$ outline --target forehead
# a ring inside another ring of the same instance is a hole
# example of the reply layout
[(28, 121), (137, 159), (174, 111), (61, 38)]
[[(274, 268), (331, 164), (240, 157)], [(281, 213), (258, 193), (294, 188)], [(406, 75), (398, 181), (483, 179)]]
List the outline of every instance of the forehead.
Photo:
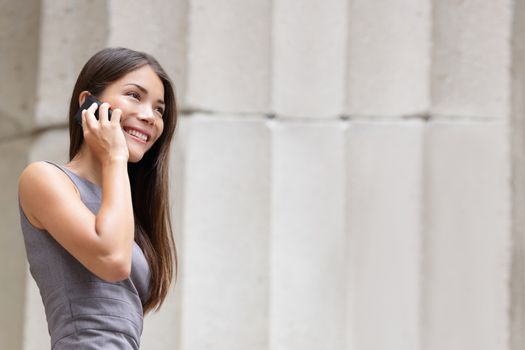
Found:
[(163, 100), (164, 94), (164, 87), (161, 80), (155, 72), (149, 65), (145, 65), (126, 74), (122, 77), (116, 81), (111, 84), (110, 83), (110, 87), (123, 87), (129, 84), (137, 84), (143, 87), (147, 90), (149, 94), (156, 95), (153, 97), (157, 97)]

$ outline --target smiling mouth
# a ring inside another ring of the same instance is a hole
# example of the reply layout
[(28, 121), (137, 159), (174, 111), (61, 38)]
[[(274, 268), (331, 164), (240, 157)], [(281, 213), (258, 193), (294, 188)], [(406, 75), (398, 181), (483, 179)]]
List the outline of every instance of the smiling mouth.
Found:
[(134, 129), (124, 129), (125, 132), (130, 135), (144, 142), (147, 142), (149, 138), (149, 136), (141, 132)]

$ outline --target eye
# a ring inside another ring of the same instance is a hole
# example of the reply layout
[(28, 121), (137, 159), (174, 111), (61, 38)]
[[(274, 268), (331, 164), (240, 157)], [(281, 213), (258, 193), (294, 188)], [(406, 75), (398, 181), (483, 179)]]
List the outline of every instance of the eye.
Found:
[(140, 94), (134, 91), (129, 91), (131, 92), (127, 92), (126, 95), (136, 99), (139, 100), (140, 100)]
[(155, 110), (161, 117), (164, 115), (164, 108), (162, 107), (156, 107)]

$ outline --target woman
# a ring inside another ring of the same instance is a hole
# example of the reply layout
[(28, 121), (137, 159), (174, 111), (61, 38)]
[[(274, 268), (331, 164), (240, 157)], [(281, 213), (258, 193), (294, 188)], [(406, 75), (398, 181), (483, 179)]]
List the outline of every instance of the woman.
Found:
[[(19, 185), (22, 230), (31, 272), (40, 290), (45, 309), (52, 349), (139, 349), (144, 313), (161, 306), (168, 291), (177, 261), (169, 214), (168, 171), (169, 150), (177, 119), (174, 91), (169, 78), (156, 60), (147, 54), (123, 48), (107, 48), (95, 54), (82, 69), (73, 91), (69, 108), (70, 162), (62, 166), (46, 162), (33, 162), (21, 174)], [(81, 125), (73, 117), (90, 94), (103, 102), (99, 108), (96, 103), (81, 112)]]

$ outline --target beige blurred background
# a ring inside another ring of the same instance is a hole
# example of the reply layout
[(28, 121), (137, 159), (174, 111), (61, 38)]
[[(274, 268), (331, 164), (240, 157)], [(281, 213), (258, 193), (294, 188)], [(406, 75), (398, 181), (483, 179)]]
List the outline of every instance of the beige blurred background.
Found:
[(181, 116), (171, 155), (173, 214), (181, 263), (178, 284), (160, 312), (146, 317), (142, 343), (143, 349), (378, 350), (523, 350), (525, 346), (525, 113), (525, 2), (502, 0), (148, 0), (0, 0), (0, 177), (3, 189), (0, 198), (0, 349), (35, 350), (50, 347), (41, 299), (28, 271), (19, 223), (16, 178), (29, 162), (43, 159), (66, 162), (68, 145), (66, 114), (72, 87), (82, 65), (93, 53), (107, 46), (124, 46), (149, 52), (157, 57), (175, 81)]

